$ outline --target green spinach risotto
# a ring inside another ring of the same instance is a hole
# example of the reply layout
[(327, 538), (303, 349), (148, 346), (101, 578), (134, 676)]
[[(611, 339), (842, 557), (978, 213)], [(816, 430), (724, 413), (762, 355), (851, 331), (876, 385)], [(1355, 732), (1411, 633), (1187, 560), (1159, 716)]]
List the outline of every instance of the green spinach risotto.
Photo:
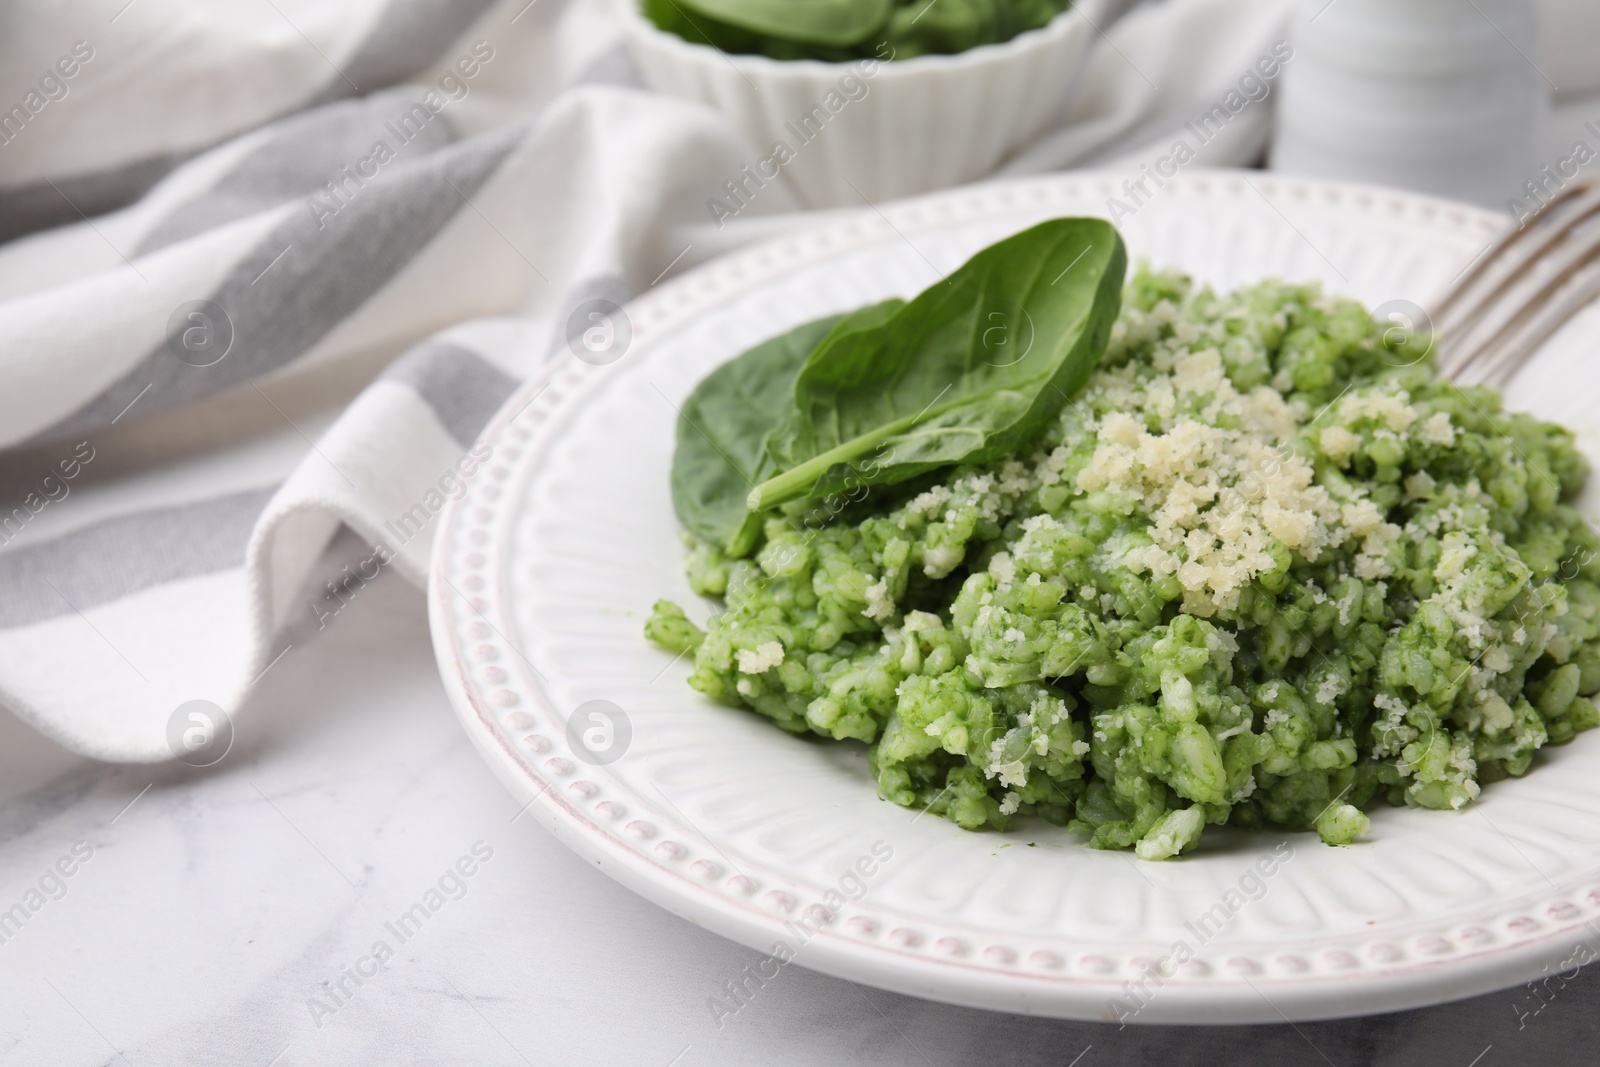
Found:
[[(693, 653), (692, 687), (714, 700), (751, 709), (788, 732), (865, 742), (881, 797), (979, 830), (1028, 813), (1153, 861), (1195, 845), (1207, 824), (1315, 830), (1329, 844), (1347, 844), (1366, 832), (1374, 803), (1459, 810), (1495, 780), (1528, 773), (1538, 750), (1596, 725), (1600, 669), (1600, 541), (1571, 504), (1587, 473), (1569, 432), (1526, 415), (1505, 413), (1493, 389), (1453, 385), (1357, 304), (1275, 281), (1221, 296), (1178, 274), (1139, 271), (1114, 303), (1122, 274), (1119, 243), (1103, 264), (1112, 284), (1111, 311), (1080, 388), (1064, 390), (1037, 430), (1002, 454), (885, 479), (835, 477), (829, 493), (752, 514), (743, 537), (687, 536), (690, 585), (724, 605), (701, 629), (675, 603), (658, 602), (646, 634), (669, 650)], [(776, 370), (775, 404), (787, 406), (798, 365), (823, 355), (825, 322)], [(851, 463), (869, 475), (884, 464), (870, 454)]]

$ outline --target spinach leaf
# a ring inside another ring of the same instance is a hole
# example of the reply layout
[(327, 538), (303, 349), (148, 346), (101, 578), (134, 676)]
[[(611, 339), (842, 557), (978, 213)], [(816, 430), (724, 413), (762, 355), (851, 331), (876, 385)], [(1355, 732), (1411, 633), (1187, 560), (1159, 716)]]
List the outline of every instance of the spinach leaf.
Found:
[(684, 15), (691, 20), (697, 14), (747, 32), (801, 43), (841, 47), (857, 44), (883, 28), (895, 6), (895, 0), (670, 0), (686, 9)]
[(671, 479), (674, 506), (682, 526), (734, 556), (744, 556), (753, 546), (760, 529), (760, 516), (746, 509), (745, 498), (752, 487), (775, 471), (764, 449), (765, 438), (791, 414), (794, 379), (810, 353), (836, 328), (848, 333), (862, 323), (876, 323), (904, 305), (904, 300), (895, 299), (844, 315), (835, 315), (809, 322), (753, 348), (725, 364), (703, 379), (680, 409)]
[(841, 63), (863, 58), (908, 59), (927, 54), (956, 53), (984, 45), (1004, 42), (1024, 32), (1044, 26), (1071, 5), (1069, 0), (639, 0), (643, 15), (663, 31), (734, 54), (758, 54), (782, 61), (808, 59)]
[(772, 470), (764, 449), (765, 438), (789, 413), (794, 378), (813, 349), (843, 316), (836, 315), (809, 322), (756, 346), (716, 369), (698, 384), (679, 411), (671, 478), (674, 508), (682, 525), (701, 538), (740, 556), (749, 550), (760, 527), (745, 506), (747, 492)]
[(792, 411), (795, 379), (807, 358), (825, 338), (883, 321), (907, 303), (897, 298), (841, 315), (830, 315), (799, 326), (728, 361), (700, 381), (678, 412), (677, 450), (672, 455), (672, 506), (686, 529), (737, 558), (747, 554), (762, 529), (762, 517), (743, 505), (750, 488), (775, 472), (766, 450), (766, 438)]
[(847, 488), (892, 484), (947, 465), (988, 461), (1008, 454), (1039, 431), (1089, 376), (1104, 350), (1119, 309), (1127, 256), (1121, 238), (1109, 223), (1099, 219), (1060, 219), (1046, 222), (989, 247), (892, 314), (836, 326), (808, 358), (794, 382), (792, 414), (766, 441), (774, 471), (747, 495), (750, 511), (764, 510), (795, 500), (824, 497)]
[(1044, 26), (1069, 5), (1062, 0), (918, 0), (896, 8), (884, 36), (897, 59), (913, 58), (919, 55), (956, 53), (984, 45), (1008, 41), (1024, 32)]

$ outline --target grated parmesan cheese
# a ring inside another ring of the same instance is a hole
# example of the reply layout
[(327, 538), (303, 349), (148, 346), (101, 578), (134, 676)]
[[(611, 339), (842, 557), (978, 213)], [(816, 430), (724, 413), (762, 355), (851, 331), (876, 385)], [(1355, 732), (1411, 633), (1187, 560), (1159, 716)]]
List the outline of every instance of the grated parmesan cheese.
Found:
[(785, 658), (785, 650), (782, 644), (776, 641), (770, 641), (758, 646), (754, 650), (740, 649), (737, 653), (738, 668), (741, 673), (750, 674), (759, 674), (782, 664)]

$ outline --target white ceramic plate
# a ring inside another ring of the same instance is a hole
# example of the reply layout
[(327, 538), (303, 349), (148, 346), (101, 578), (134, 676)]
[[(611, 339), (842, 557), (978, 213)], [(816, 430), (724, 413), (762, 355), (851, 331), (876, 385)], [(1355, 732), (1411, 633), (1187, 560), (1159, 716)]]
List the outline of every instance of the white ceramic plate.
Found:
[[(1193, 856), (1160, 865), (1086, 848), (1078, 838), (1042, 823), (978, 835), (878, 800), (860, 746), (814, 743), (785, 735), (754, 714), (712, 705), (684, 685), (688, 669), (640, 636), (651, 602), (665, 596), (707, 614), (685, 583), (667, 483), (677, 405), (707, 371), (751, 345), (813, 317), (920, 289), (985, 245), (1049, 216), (1104, 213), (1121, 183), (1099, 175), (1075, 175), (961, 190), (873, 212), (729, 256), (650, 292), (631, 305), (632, 344), (617, 362), (598, 367), (567, 357), (546, 380), (526, 386), (485, 430), (494, 458), (441, 524), (429, 593), (438, 662), (469, 735), (529, 814), (614, 878), (675, 913), (766, 953), (783, 941), (800, 965), (907, 993), (989, 1008), (1091, 1019), (1144, 1004), (1138, 1022), (1270, 1022), (1402, 1009), (1516, 984), (1600, 941), (1600, 732), (1546, 753), (1530, 777), (1489, 787), (1482, 802), (1460, 813), (1379, 809), (1368, 841), (1345, 850), (1323, 847), (1311, 836), (1212, 830)], [(1479, 210), (1387, 191), (1213, 171), (1180, 176), (1121, 224), (1133, 254), (1228, 287), (1270, 275), (1319, 280), (1370, 303), (1425, 299), (1485, 246), (1500, 220)], [(1559, 336), (1513, 390), (1513, 402), (1579, 427), (1594, 455), (1596, 374), (1584, 358), (1600, 338), (1594, 309)], [(626, 713), (611, 741), (620, 758), (598, 766), (568, 737), (568, 716), (588, 700), (611, 700)], [(1250, 872), (1279, 846), (1293, 853), (1266, 878)], [(865, 856), (871, 877), (846, 875)]]

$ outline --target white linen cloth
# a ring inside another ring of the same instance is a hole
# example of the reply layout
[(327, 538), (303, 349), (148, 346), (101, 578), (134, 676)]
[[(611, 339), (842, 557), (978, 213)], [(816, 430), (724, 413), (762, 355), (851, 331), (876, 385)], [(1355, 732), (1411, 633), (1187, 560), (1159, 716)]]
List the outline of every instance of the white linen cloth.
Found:
[[(286, 0), (193, 4), (185, 0), (27, 0), (10, 5), (0, 43), (0, 398), (0, 703), (66, 747), (108, 761), (168, 760), (168, 720), (182, 703), (204, 698), (231, 712), (276, 660), (327, 623), (360, 588), (349, 572), (311, 573), (341, 523), (385, 550), (363, 562), (421, 580), (436, 515), (479, 428), (520, 382), (566, 352), (566, 319), (585, 300), (626, 299), (721, 251), (800, 221), (779, 189), (734, 223), (714, 227), (704, 204), (752, 153), (713, 111), (643, 91), (600, 0)], [(1009, 162), (1007, 174), (1137, 157), (1139, 149), (1166, 150), (1187, 118), (1211, 108), (1283, 35), (1290, 0), (1170, 0), (1141, 7), (1103, 31), (1070, 121)], [(1198, 156), (1204, 164), (1245, 164), (1258, 158), (1269, 128), (1268, 107), (1250, 107)]]

